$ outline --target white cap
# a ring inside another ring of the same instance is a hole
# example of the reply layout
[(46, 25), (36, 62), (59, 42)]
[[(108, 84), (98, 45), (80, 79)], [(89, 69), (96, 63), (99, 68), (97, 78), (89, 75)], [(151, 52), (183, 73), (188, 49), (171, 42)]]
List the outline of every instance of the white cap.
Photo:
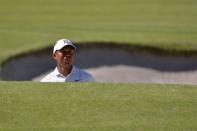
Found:
[(53, 49), (53, 53), (54, 53), (58, 50), (61, 50), (63, 47), (68, 46), (72, 46), (76, 51), (76, 47), (70, 40), (66, 39), (60, 39), (62, 40), (58, 40), (55, 45)]

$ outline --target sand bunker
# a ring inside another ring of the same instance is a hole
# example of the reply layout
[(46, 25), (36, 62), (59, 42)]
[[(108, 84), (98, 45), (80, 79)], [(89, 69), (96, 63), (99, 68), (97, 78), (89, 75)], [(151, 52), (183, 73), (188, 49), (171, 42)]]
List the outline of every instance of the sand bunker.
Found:
[[(129, 51), (124, 49), (117, 46), (112, 47), (110, 46), (92, 46), (80, 46), (75, 56), (75, 65), (80, 68), (84, 69), (92, 74), (98, 82), (115, 83), (162, 83), (185, 84), (197, 84), (197, 57), (189, 56), (184, 56), (156, 55), (152, 53), (145, 51)], [(28, 55), (14, 59), (8, 62), (1, 72), (1, 78), (4, 80), (17, 80), (22, 81), (31, 80), (38, 81), (46, 74), (55, 68), (55, 62), (52, 58), (52, 47), (50, 49), (36, 53), (32, 53)]]

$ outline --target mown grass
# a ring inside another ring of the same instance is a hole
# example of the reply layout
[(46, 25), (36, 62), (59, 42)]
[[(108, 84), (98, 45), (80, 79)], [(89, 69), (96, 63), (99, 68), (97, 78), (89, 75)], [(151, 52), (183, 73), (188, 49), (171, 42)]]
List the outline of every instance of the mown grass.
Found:
[(61, 38), (68, 38), (77, 42), (93, 42), (91, 41), (118, 42), (120, 43), (125, 42), (151, 46), (168, 49), (185, 50), (197, 50), (197, 43), (197, 1), (195, 0), (118, 0), (54, 0), (19, 0), (15, 1), (7, 0), (1, 0), (0, 9), (0, 45), (1, 49), (0, 56), (0, 62), (10, 56), (31, 50), (45, 47), (53, 44), (57, 40)]
[(13, 130), (16, 131), (29, 131), (33, 130), (40, 131), (53, 131), (58, 130), (81, 131), (97, 130), (106, 131), (129, 131), (133, 130), (168, 131), (172, 130), (177, 131), (183, 130), (192, 131), (197, 130), (196, 121), (197, 123), (197, 89), (195, 86), (175, 85), (166, 85), (124, 84), (99, 84), (87, 83), (81, 84), (67, 83), (59, 84), (55, 83), (51, 84), (43, 83), (21, 82), (0, 82), (0, 130), (5, 131)]
[[(53, 84), (25, 82), (4, 82), (0, 81), (0, 130), (5, 131), (13, 130), (18, 131), (31, 131), (78, 130), (76, 131), (99, 130), (105, 131), (116, 130), (126, 131), (135, 130), (165, 131), (176, 130), (197, 130), (196, 122), (197, 106), (197, 90), (195, 86), (165, 85), (144, 85), (138, 84), (134, 85), (122, 84), (74, 84), (70, 83), (58, 84)], [(19, 0), (15, 1), (7, 0), (1, 0), (0, 9), (0, 64), (4, 60), (11, 56), (32, 50), (36, 50), (51, 45), (57, 40), (61, 38), (68, 38), (77, 42), (86, 42), (99, 41), (121, 43), (127, 43), (151, 46), (165, 49), (186, 50), (197, 50), (197, 0), (88, 0)]]

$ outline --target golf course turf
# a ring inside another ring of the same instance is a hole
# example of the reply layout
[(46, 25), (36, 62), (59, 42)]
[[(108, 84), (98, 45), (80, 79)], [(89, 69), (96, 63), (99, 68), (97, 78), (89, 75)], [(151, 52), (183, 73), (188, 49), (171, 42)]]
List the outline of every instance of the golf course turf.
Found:
[[(129, 131), (133, 130), (168, 131), (193, 131), (197, 130), (197, 89), (195, 85), (191, 86), (187, 85), (145, 84), (109, 84), (87, 83), (47, 83), (25, 82), (16, 82), (0, 81), (0, 131), (57, 131), (61, 130), (78, 131)], [(14, 1), (8, 0), (1, 0), (0, 9), (0, 59), (1, 69), (4, 62), (11, 57), (52, 46), (56, 40), (63, 38), (67, 38), (72, 40), (77, 43), (96, 42), (106, 43), (113, 42), (121, 44), (126, 43), (147, 47), (169, 50), (187, 51), (188, 52), (197, 50), (197, 0), (87, 0), (18, 0)]]
[(11, 56), (32, 50), (36, 50), (45, 47), (53, 45), (56, 40), (63, 38), (67, 38), (72, 40), (75, 42), (112, 42), (136, 44), (146, 46), (151, 46), (165, 49), (186, 50), (197, 50), (197, 24), (196, 26), (197, 18), (197, 1), (193, 0), (116, 0), (75, 0), (71, 1), (67, 0), (33, 0), (29, 1), (23, 0), (12, 1), (6, 0), (2, 0), (0, 7), (1, 16), (0, 19), (0, 44), (1, 48), (0, 57), (0, 63)]
[(197, 112), (197, 91), (195, 86), (167, 85), (157, 85), (151, 84), (147, 85), (143, 84), (103, 84), (83, 83), (85, 84), (69, 83), (65, 84), (61, 83), (41, 83), (19, 82), (13, 82), (9, 83), (5, 82), (1, 82), (0, 87), (0, 130), (4, 131), (13, 130), (20, 131), (31, 130), (42, 131), (65, 130), (75, 130), (79, 131), (96, 130), (112, 131), (116, 130), (127, 131), (134, 130), (169, 131), (173, 130), (178, 131), (182, 130), (193, 131), (197, 129), (196, 123), (197, 119), (195, 115)]

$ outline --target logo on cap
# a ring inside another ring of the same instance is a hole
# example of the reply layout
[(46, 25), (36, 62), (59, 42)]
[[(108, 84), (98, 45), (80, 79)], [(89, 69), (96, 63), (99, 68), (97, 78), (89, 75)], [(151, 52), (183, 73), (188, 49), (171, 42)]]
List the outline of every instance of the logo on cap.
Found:
[(69, 41), (67, 40), (63, 40), (64, 43), (69, 43)]

